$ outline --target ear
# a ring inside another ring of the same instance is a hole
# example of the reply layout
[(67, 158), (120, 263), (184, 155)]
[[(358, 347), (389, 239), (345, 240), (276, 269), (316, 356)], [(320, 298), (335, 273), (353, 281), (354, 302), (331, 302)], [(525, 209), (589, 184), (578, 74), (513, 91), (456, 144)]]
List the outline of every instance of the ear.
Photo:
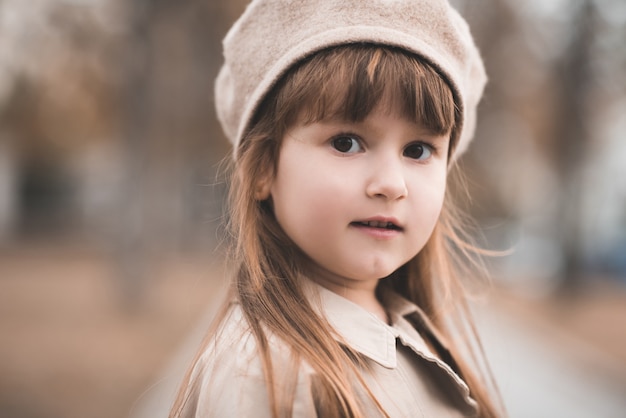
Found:
[(257, 181), (255, 187), (254, 196), (256, 200), (261, 201), (267, 200), (270, 196), (271, 189), (272, 183), (272, 176), (268, 172), (263, 173)]

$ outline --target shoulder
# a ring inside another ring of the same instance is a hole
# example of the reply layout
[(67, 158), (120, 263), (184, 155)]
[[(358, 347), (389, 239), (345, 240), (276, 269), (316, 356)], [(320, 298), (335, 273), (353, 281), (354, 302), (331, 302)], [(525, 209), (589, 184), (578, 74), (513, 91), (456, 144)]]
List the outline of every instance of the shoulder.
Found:
[[(251, 416), (260, 417), (270, 417), (269, 390), (257, 341), (239, 303), (233, 303), (215, 333), (208, 341), (194, 368), (192, 380), (196, 388), (190, 400), (195, 406), (195, 417)], [(291, 375), (291, 389), (294, 394), (294, 409), (304, 409), (298, 416), (315, 416), (304, 411), (315, 411), (310, 394), (310, 368), (302, 364), (296, 364), (289, 360), (293, 357), (286, 343), (267, 332), (268, 346), (274, 372), (274, 388), (281, 392), (286, 387), (283, 377)]]
[(201, 381), (204, 387), (223, 386), (244, 378), (248, 380), (263, 377), (263, 370), (259, 354), (258, 345), (251, 328), (239, 304), (232, 302), (214, 333), (208, 337), (194, 369), (195, 378)]
[(214, 334), (209, 337), (204, 350), (200, 357), (200, 363), (206, 365), (221, 364), (226, 361), (242, 365), (254, 356), (257, 350), (257, 345), (250, 326), (240, 305), (232, 301), (225, 315), (222, 319)]
[[(240, 372), (236, 375), (251, 376), (264, 375), (260, 354), (259, 344), (246, 317), (240, 304), (233, 301), (218, 327), (216, 332), (210, 337), (199, 359), (199, 365), (205, 369), (210, 368), (214, 372), (218, 369), (224, 369), (227, 364), (230, 370)], [(275, 368), (282, 366), (286, 367), (289, 360), (292, 356), (292, 350), (286, 342), (272, 333), (266, 327), (262, 327), (270, 357)], [(300, 366), (308, 374), (309, 368), (304, 364)]]

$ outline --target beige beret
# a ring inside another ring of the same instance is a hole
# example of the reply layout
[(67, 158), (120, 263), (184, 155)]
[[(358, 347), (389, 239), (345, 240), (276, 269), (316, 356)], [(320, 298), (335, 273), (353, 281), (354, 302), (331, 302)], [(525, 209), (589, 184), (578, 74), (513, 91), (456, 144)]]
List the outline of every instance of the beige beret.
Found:
[(225, 37), (223, 44), (225, 61), (217, 78), (215, 91), (217, 115), (227, 136), (236, 150), (258, 105), (282, 75), (297, 62), (315, 52), (333, 46), (352, 43), (372, 43), (402, 48), (423, 58), (438, 70), (450, 84), (462, 117), (457, 123), (455, 158), (466, 149), (474, 133), (477, 106), (486, 82), (486, 76), (480, 55), (473, 41), (467, 23), (449, 4), (447, 0), (253, 0)]

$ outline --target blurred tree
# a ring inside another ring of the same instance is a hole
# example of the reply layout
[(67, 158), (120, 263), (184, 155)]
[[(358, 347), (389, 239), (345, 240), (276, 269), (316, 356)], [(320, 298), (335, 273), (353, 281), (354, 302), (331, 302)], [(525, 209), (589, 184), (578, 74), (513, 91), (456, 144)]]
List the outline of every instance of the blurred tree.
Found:
[(590, 91), (593, 87), (592, 47), (597, 27), (596, 11), (593, 0), (583, 0), (574, 13), (569, 41), (562, 57), (554, 63), (555, 73), (560, 75), (557, 79), (558, 106), (555, 110), (554, 137), (551, 151), (555, 169), (561, 185), (558, 214), (555, 220), (558, 232), (558, 240), (563, 252), (562, 289), (568, 291), (576, 290), (580, 285), (584, 276), (583, 228), (581, 211), (584, 197), (583, 180), (585, 161), (594, 140), (590, 122), (591, 118), (589, 105)]
[(212, 86), (221, 61), (220, 40), (240, 10), (234, 10), (244, 2), (209, 2), (201, 0), (188, 0), (173, 2), (154, 0), (140, 0), (124, 4), (129, 27), (121, 54), (121, 102), (123, 106), (123, 132), (125, 180), (120, 198), (116, 245), (124, 292), (129, 305), (134, 305), (151, 275), (148, 266), (154, 266), (153, 255), (174, 250), (197, 237), (199, 232), (216, 234), (205, 228), (198, 228), (198, 214), (204, 220), (206, 216), (217, 217), (221, 214), (221, 187), (207, 189), (206, 184), (214, 184), (216, 164), (228, 153), (228, 146), (216, 121), (212, 95)]
[(110, 81), (104, 67), (102, 58), (109, 45), (110, 29), (97, 17), (102, 11), (97, 6), (78, 8), (69, 3), (35, 1), (28, 3), (6, 0), (0, 4), (0, 110), (0, 128), (5, 142), (10, 137), (10, 153), (16, 161), (12, 165), (15, 171), (16, 185), (13, 192), (18, 212), (16, 229), (21, 233), (34, 232), (38, 229), (58, 231), (75, 225), (79, 216), (74, 203), (75, 197), (71, 177), (71, 161), (87, 144), (110, 136), (115, 130), (115, 109)]
[(502, 234), (513, 237), (503, 241), (506, 248), (512, 240), (515, 252), (503, 273), (520, 277), (521, 282), (532, 283), (535, 275), (550, 283), (547, 287), (572, 290), (579, 286), (584, 275), (589, 273), (589, 234), (603, 235), (591, 226), (592, 218), (583, 208), (593, 207), (594, 194), (589, 191), (589, 173), (598, 171), (589, 164), (603, 164), (601, 157), (611, 154), (608, 125), (613, 127), (620, 122), (609, 118), (611, 106), (624, 98), (626, 50), (621, 47), (626, 32), (626, 6), (620, 0), (580, 0), (568, 2), (554, 2), (499, 0), (463, 1), (455, 1), (470, 21), (486, 63), (490, 80), (482, 106), (476, 141), (465, 160), (473, 179), (471, 192), (479, 203), (473, 210), (484, 223), (502, 222), (505, 230)]
[[(58, 212), (75, 221), (80, 219), (81, 201), (87, 195), (98, 195), (94, 203), (109, 210), (97, 210), (102, 218), (87, 226), (108, 239), (120, 268), (120, 288), (129, 307), (138, 302), (151, 275), (148, 268), (159, 253), (171, 252), (199, 240), (204, 249), (214, 246), (214, 230), (221, 212), (221, 185), (214, 186), (216, 165), (229, 151), (214, 115), (212, 85), (221, 61), (220, 39), (245, 5), (246, 1), (214, 2), (201, 0), (161, 1), (156, 0), (118, 1), (61, 1), (37, 0), (27, 3), (16, 0), (4, 0), (0, 6), (0, 131), (13, 131), (19, 149), (18, 180), (35, 179), (37, 184), (29, 188), (41, 199), (43, 191), (58, 204)], [(33, 203), (50, 223), (59, 224), (49, 208)], [(24, 224), (33, 225), (33, 212), (20, 211)], [(101, 168), (93, 167), (93, 154), (99, 155)], [(37, 176), (25, 175), (23, 167), (37, 171)], [(72, 199), (61, 198), (65, 190), (70, 190)], [(54, 178), (63, 179), (63, 188), (57, 187)], [(4, 157), (14, 155), (4, 147)], [(62, 225), (60, 233), (72, 225)]]

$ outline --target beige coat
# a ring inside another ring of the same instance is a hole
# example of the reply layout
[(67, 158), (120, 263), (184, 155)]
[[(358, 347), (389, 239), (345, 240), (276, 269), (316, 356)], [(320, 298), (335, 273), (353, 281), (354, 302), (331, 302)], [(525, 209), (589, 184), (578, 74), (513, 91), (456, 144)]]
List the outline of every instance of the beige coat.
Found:
[[(433, 327), (419, 308), (395, 294), (387, 294), (384, 302), (390, 314), (392, 326), (386, 324), (359, 306), (326, 289), (315, 286), (316, 295), (312, 298), (319, 303), (319, 307), (342, 340), (366, 358), (367, 366), (362, 372), (368, 386), (391, 417), (467, 417), (476, 415), (477, 403), (470, 397), (467, 385), (449, 366), (432, 353), (412, 324), (436, 334)], [(240, 305), (233, 303), (220, 333), (201, 356), (193, 372), (198, 384), (192, 392), (185, 409), (183, 417), (210, 418), (244, 417), (265, 418), (271, 417), (266, 385), (255, 341), (243, 316)], [(293, 417), (317, 417), (311, 393), (311, 380), (314, 373), (307, 365), (301, 365), (297, 377)], [(289, 350), (280, 340), (270, 337), (271, 356), (276, 370), (289, 366)], [(366, 396), (362, 396), (368, 416), (377, 417), (381, 415)]]

